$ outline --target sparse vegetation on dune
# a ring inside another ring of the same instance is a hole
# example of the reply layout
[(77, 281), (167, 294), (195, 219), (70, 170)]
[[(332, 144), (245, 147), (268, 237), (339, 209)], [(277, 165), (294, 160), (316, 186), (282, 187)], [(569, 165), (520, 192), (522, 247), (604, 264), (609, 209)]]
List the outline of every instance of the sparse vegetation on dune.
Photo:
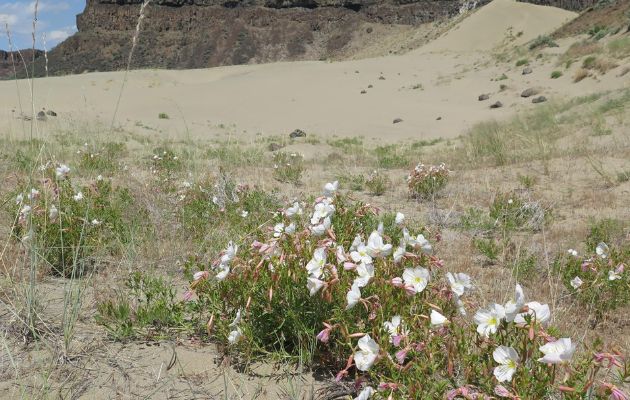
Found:
[[(625, 72), (615, 70), (629, 55), (627, 37), (606, 25), (589, 25), (589, 39), (570, 45), (564, 54), (552, 54), (556, 36), (542, 35), (497, 56), (503, 64), (483, 76), (507, 83), (469, 98), (485, 112), (517, 111), (469, 126), (459, 137), (434, 138), (421, 132), (411, 141), (388, 135), (406, 127), (411, 118), (388, 117), (382, 136), (329, 136), (296, 129), (289, 135), (250, 134), (235, 123), (203, 121), (202, 127), (215, 126), (219, 135), (191, 136), (183, 111), (168, 115), (169, 106), (151, 111), (154, 126), (175, 126), (183, 119), (182, 136), (164, 134), (147, 122), (131, 119), (136, 131), (116, 124), (80, 126), (35, 117), (34, 99), (30, 117), (20, 109), (0, 138), (0, 364), (0, 398), (73, 398), (378, 399), (627, 399), (630, 392), (630, 229), (627, 196), (630, 185), (629, 88), (571, 98), (519, 97), (523, 79), (581, 89)], [(434, 89), (432, 79), (413, 77), (375, 73), (363, 98), (369, 102), (393, 80), (399, 96), (422, 96)], [(454, 116), (450, 109), (430, 116), (435, 128)], [(144, 14), (144, 1), (131, 47), (136, 47)], [(437, 80), (444, 90), (456, 79), (442, 74)], [(510, 41), (533, 33), (508, 29)], [(367, 69), (343, 75), (343, 79), (362, 79)], [(527, 81), (528, 93), (551, 95)], [(483, 68), (463, 64), (461, 76)]]
[[(585, 215), (570, 224), (574, 233), (566, 235), (567, 210), (590, 208), (589, 190), (572, 189), (567, 179), (606, 191), (625, 184), (624, 169), (601, 165), (612, 177), (612, 188), (585, 159), (629, 155), (628, 143), (620, 127), (626, 123), (627, 90), (554, 103), (510, 120), (478, 125), (458, 141), (426, 141), (376, 147), (358, 139), (330, 139), (325, 145), (338, 156), (338, 165), (311, 162), (289, 148), (269, 153), (266, 141), (244, 145), (169, 143), (123, 136), (85, 146), (78, 137), (66, 136), (36, 142), (4, 140), (1, 170), (11, 184), (2, 188), (3, 213), (19, 230), (3, 227), (8, 234), (2, 263), (15, 290), (3, 285), (5, 301), (22, 333), (34, 343), (54, 343), (48, 312), (38, 289), (48, 280), (45, 273), (61, 270), (74, 294), (65, 298), (75, 316), (65, 319), (64, 354), (72, 358), (88, 283), (101, 281), (115, 270), (119, 276), (105, 286), (90, 288), (98, 302), (88, 307), (110, 340), (127, 342), (192, 338), (203, 343), (218, 343), (233, 362), (247, 367), (262, 359), (337, 372), (342, 382), (358, 379), (363, 383), (351, 391), (367, 393), (372, 386), (376, 397), (420, 398), (467, 392), (491, 395), (497, 391), (528, 398), (592, 396), (603, 398), (623, 388), (625, 357), (609, 350), (609, 344), (627, 352), (629, 344), (602, 331), (603, 342), (591, 342), (603, 326), (619, 326), (610, 318), (628, 313), (627, 226), (612, 221), (592, 224)], [(482, 321), (484, 313), (501, 312), (499, 305), (485, 311), (486, 302), (503, 304), (503, 296), (512, 289), (494, 285), (496, 277), (524, 286), (530, 311), (547, 302), (556, 328), (529, 318), (498, 323), (495, 335)], [(572, 336), (566, 357), (576, 348), (569, 375), (545, 365), (545, 342)], [(318, 197), (317, 182), (351, 160), (354, 172), (344, 169), (342, 183), (326, 185), (326, 198)], [(617, 144), (612, 153), (608, 143), (588, 142), (611, 116), (607, 128)], [(432, 164), (444, 160), (452, 168), (417, 166), (405, 183), (409, 165), (418, 158)], [(587, 168), (557, 175), (558, 166), (584, 162)], [(25, 292), (34, 301), (31, 308), (14, 307)], [(59, 251), (72, 255), (67, 265), (49, 257)], [(512, 370), (503, 369), (513, 351), (519, 356)], [(52, 161), (40, 172), (42, 148)], [(297, 182), (309, 196), (293, 199)], [(584, 322), (576, 324), (572, 317), (579, 304)], [(19, 354), (10, 336), (5, 340), (12, 356)], [(430, 376), (432, 384), (419, 387), (412, 383)], [(412, 274), (429, 283), (416, 289)], [(602, 356), (615, 361), (608, 367), (602, 368)], [(50, 218), (53, 203), (58, 213), (52, 226)], [(502, 179), (488, 191), (486, 179), (495, 180)], [(509, 358), (493, 357), (495, 351), (505, 351)], [(428, 223), (418, 224), (424, 211)], [(563, 191), (573, 199), (564, 204)], [(320, 139), (307, 146), (323, 146)]]

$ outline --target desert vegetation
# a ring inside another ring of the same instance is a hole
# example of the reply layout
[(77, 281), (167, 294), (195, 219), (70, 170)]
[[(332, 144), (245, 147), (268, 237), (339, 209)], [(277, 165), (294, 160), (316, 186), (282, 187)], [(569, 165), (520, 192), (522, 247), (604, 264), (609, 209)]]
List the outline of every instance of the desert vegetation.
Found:
[[(209, 125), (188, 122), (180, 106), (150, 110), (151, 120), (133, 119), (134, 126), (91, 120), (84, 125), (72, 118), (59, 123), (50, 112), (38, 119), (33, 96), (28, 110), (14, 111), (0, 138), (0, 344), (0, 391), (8, 398), (114, 398), (453, 399), (627, 399), (630, 385), (630, 227), (627, 200), (630, 187), (630, 89), (592, 90), (579, 96), (555, 96), (535, 104), (514, 88), (541, 68), (541, 82), (570, 86), (569, 93), (583, 93), (573, 88), (623, 76), (620, 66), (628, 64), (627, 37), (608, 29), (594, 27), (587, 38), (567, 44), (546, 33), (524, 42), (485, 77), (496, 91), (470, 100), (486, 112), (498, 111), (484, 101), (500, 94), (523, 101), (510, 103), (511, 113), (472, 124), (452, 137), (341, 134), (306, 130), (252, 134), (235, 124), (215, 122), (216, 134), (192, 135), (189, 126)], [(418, 84), (416, 75), (395, 90), (420, 96), (477, 68)], [(378, 85), (398, 78), (380, 73), (363, 95), (378, 96)], [(387, 117), (386, 133), (409, 121)], [(444, 111), (429, 121), (436, 124), (453, 117)], [(126, 91), (123, 82), (115, 111)], [(31, 97), (39, 81), (30, 80)]]

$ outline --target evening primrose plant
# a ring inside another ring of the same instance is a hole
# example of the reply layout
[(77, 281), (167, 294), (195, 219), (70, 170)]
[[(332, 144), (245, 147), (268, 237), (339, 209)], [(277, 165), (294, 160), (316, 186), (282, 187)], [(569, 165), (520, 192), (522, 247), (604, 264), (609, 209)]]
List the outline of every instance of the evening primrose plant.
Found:
[(115, 252), (118, 244), (128, 242), (133, 235), (132, 228), (143, 226), (139, 221), (143, 213), (135, 213), (133, 217), (127, 213), (133, 205), (133, 199), (127, 190), (114, 188), (110, 180), (100, 175), (94, 180), (83, 185), (74, 185), (71, 178), (71, 169), (68, 165), (49, 162), (40, 168), (41, 178), (30, 185), (23, 183), (15, 198), (14, 211), (17, 217), (13, 226), (13, 238), (35, 247), (38, 257), (53, 274), (64, 276), (77, 273), (75, 266), (80, 265), (82, 270), (96, 254), (104, 255)]
[[(488, 399), (498, 397), (516, 399), (573, 398), (606, 398), (619, 388), (603, 365), (606, 358), (576, 355), (576, 344), (550, 326), (552, 311), (548, 305), (527, 298), (523, 288), (517, 284), (511, 301), (477, 306), (474, 301), (474, 279), (467, 274), (451, 271), (436, 254), (438, 234), (414, 229), (400, 213), (389, 215), (339, 193), (337, 181), (325, 185), (323, 194), (308, 205), (296, 202), (278, 213), (258, 237), (228, 243), (211, 263), (193, 265), (190, 288), (184, 298), (208, 315), (207, 332), (215, 340), (225, 343), (229, 352), (246, 360), (277, 354), (336, 370), (336, 381), (353, 381), (359, 399), (409, 398)], [(619, 355), (613, 355), (617, 380), (628, 379), (627, 361)]]
[(601, 241), (596, 247), (594, 252), (581, 255), (575, 249), (569, 249), (566, 254), (557, 258), (554, 264), (554, 268), (560, 274), (562, 281), (569, 292), (582, 303), (591, 307), (598, 321), (606, 314), (630, 303), (630, 272), (627, 267), (630, 263), (630, 246), (609, 246)]

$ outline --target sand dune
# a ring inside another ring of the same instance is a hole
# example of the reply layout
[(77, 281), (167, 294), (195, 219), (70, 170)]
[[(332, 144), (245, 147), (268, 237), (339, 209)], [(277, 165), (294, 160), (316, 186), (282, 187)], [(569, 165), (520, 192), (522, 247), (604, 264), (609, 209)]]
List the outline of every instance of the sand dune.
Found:
[[(502, 43), (511, 27), (514, 34), (524, 32), (514, 43), (523, 42), (557, 27), (574, 14), (562, 10), (520, 3), (510, 0), (495, 0), (455, 27), (451, 32), (422, 48), (404, 55), (340, 62), (304, 62), (238, 66), (189, 71), (145, 70), (131, 72), (121, 101), (117, 124), (130, 131), (174, 137), (189, 134), (199, 137), (228, 134), (252, 139), (255, 133), (285, 135), (297, 128), (322, 136), (364, 136), (385, 141), (404, 138), (420, 139), (458, 136), (474, 123), (491, 118), (507, 118), (521, 108), (533, 106), (530, 100), (520, 98), (519, 92), (530, 86), (541, 86), (547, 97), (570, 96), (619, 87), (620, 83), (612, 74), (600, 82), (588, 79), (574, 85), (569, 78), (553, 80), (548, 79), (554, 64), (545, 61), (535, 64), (533, 74), (524, 76), (512, 65), (495, 63), (486, 51)], [(121, 71), (41, 79), (35, 80), (35, 107), (52, 109), (59, 113), (56, 123), (61, 125), (83, 121), (101, 121), (107, 126), (111, 121), (123, 77)], [(14, 82), (0, 82), (0, 116), (9, 122), (9, 131), (15, 133), (21, 131), (21, 122), (14, 117), (19, 114), (17, 90)], [(506, 107), (491, 111), (488, 102), (478, 102), (479, 93), (491, 93), (491, 101), (500, 100)], [(19, 81), (22, 102), (29, 98), (28, 84)], [(507, 80), (498, 83), (492, 80), (505, 72)], [(53, 122), (39, 123), (44, 131), (53, 126)], [(499, 83), (507, 84), (510, 89), (499, 93)], [(169, 113), (170, 119), (157, 119), (160, 112)], [(402, 118), (403, 122), (393, 125), (394, 118)]]
[(466, 52), (488, 51), (506, 43), (507, 36), (512, 34), (514, 39), (507, 42), (511, 45), (520, 45), (526, 43), (540, 35), (552, 32), (577, 15), (576, 13), (553, 7), (543, 7), (511, 0), (494, 0), (467, 18), (446, 34), (425, 46), (421, 51), (443, 51)]

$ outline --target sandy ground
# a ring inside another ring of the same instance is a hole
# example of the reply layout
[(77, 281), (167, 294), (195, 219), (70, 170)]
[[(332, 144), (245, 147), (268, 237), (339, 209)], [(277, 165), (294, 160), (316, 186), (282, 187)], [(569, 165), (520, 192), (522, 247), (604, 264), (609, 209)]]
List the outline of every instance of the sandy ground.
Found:
[[(205, 137), (222, 132), (226, 126), (245, 140), (257, 132), (266, 135), (287, 134), (297, 128), (322, 136), (362, 136), (389, 141), (406, 138), (420, 139), (458, 136), (474, 123), (493, 118), (505, 118), (524, 108), (532, 107), (531, 100), (519, 97), (521, 90), (538, 86), (548, 98), (580, 95), (629, 85), (612, 72), (600, 80), (587, 79), (577, 84), (571, 82), (572, 71), (566, 72), (563, 79), (550, 80), (549, 75), (555, 66), (546, 56), (532, 63), (534, 73), (524, 76), (514, 64), (496, 63), (492, 55), (555, 29), (576, 15), (563, 10), (520, 3), (510, 0), (496, 0), (467, 18), (444, 36), (420, 48), (403, 55), (338, 62), (302, 62), (236, 66), (191, 71), (145, 70), (129, 72), (115, 124), (130, 131), (151, 131), (171, 138), (186, 134)], [(47, 108), (58, 112), (62, 121), (100, 121), (106, 126), (110, 126), (124, 76), (123, 72), (107, 72), (35, 80), (35, 109)], [(0, 82), (0, 118), (11, 121), (9, 131), (20, 132), (20, 124), (15, 117), (21, 113), (15, 82)], [(24, 114), (30, 114), (30, 91), (27, 81), (18, 82)], [(496, 111), (489, 108), (490, 103), (498, 100), (505, 105)], [(489, 92), (490, 101), (479, 102), (477, 96)], [(492, 81), (505, 73), (508, 79), (498, 82)], [(160, 112), (168, 113), (170, 119), (158, 119)], [(499, 93), (499, 84), (506, 84), (508, 89)], [(546, 51), (561, 52), (568, 42), (564, 46)], [(395, 118), (403, 118), (403, 123), (393, 124)]]

